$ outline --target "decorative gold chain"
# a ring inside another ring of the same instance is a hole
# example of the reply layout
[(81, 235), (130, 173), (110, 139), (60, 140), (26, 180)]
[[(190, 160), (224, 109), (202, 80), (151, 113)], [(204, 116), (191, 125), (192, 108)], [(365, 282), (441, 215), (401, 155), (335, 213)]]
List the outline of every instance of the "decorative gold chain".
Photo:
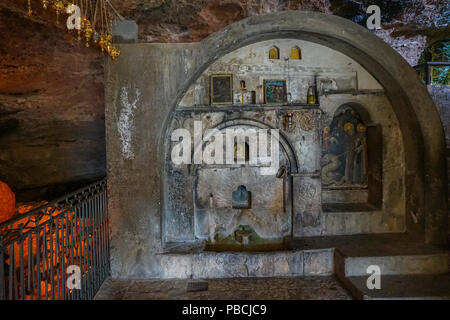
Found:
[[(36, 0), (42, 2), (42, 6), (45, 10), (50, 7), (56, 12), (56, 23), (59, 24), (61, 15), (67, 15), (67, 7), (74, 5), (80, 7), (81, 21), (80, 28), (73, 31), (68, 29), (69, 34), (67, 39), (73, 39), (69, 32), (77, 32), (77, 40), (81, 41), (84, 37), (86, 47), (89, 47), (93, 44), (99, 47), (99, 49), (107, 54), (114, 60), (120, 55), (120, 51), (112, 44), (112, 28), (117, 18), (123, 19), (112, 6), (109, 0)], [(28, 0), (28, 15), (33, 15), (31, 0)]]

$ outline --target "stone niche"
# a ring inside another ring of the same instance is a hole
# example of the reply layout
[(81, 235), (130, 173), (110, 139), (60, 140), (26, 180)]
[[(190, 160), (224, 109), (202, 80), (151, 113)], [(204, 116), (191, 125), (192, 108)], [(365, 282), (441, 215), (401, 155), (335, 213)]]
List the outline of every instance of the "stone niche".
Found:
[[(403, 150), (399, 127), (391, 106), (380, 84), (354, 60), (338, 52), (320, 45), (300, 40), (281, 39), (261, 42), (244, 47), (226, 55), (211, 65), (191, 86), (179, 103), (169, 127), (169, 134), (180, 128), (187, 129), (193, 138), (195, 131), (194, 123), (202, 123), (201, 132), (204, 137), (212, 128), (222, 135), (230, 128), (247, 130), (252, 129), (279, 130), (279, 163), (276, 171), (271, 174), (261, 174), (265, 165), (250, 163), (247, 158), (248, 143), (235, 145), (234, 153), (242, 153), (243, 162), (230, 164), (187, 164), (175, 165), (171, 160), (171, 151), (181, 141), (169, 141), (165, 159), (164, 179), (166, 183), (163, 219), (163, 242), (167, 245), (194, 243), (204, 246), (205, 250), (228, 251), (289, 250), (291, 238), (345, 234), (403, 232), (405, 228), (405, 208)], [(211, 104), (211, 76), (232, 75), (232, 86), (222, 92), (230, 95), (231, 103)], [(267, 103), (265, 83), (270, 78), (285, 81), (285, 99), (278, 104)], [(316, 86), (316, 104), (307, 105), (307, 92), (310, 85)], [(244, 95), (250, 92), (254, 97), (246, 99)], [(200, 147), (193, 144), (192, 154)], [(208, 147), (206, 141), (201, 147)], [(241, 95), (243, 99), (235, 101)]]

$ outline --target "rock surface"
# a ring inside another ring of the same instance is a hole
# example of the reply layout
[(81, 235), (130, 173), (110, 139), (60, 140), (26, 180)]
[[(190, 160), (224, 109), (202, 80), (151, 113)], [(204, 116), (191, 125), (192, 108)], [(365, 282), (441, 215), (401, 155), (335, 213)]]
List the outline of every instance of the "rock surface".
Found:
[[(104, 176), (106, 171), (104, 130), (103, 57), (97, 50), (87, 48), (75, 41), (66, 41), (63, 23), (56, 25), (55, 13), (43, 10), (40, 1), (32, 1), (33, 13), (30, 18), (27, 14), (27, 0), (3, 0), (0, 4), (0, 127), (0, 178), (8, 183), (16, 193), (19, 201), (47, 199), (60, 195), (87, 182)], [(143, 42), (190, 42), (199, 41), (229, 24), (249, 16), (284, 10), (307, 10), (340, 15), (365, 26), (365, 9), (370, 2), (381, 6), (383, 29), (375, 32), (392, 46), (411, 64), (416, 64), (421, 53), (427, 44), (448, 34), (448, 25), (450, 6), (446, 0), (403, 0), (393, 5), (392, 1), (308, 0), (150, 0), (115, 0), (111, 1), (120, 13), (128, 19), (135, 19), (139, 26), (139, 39)]]
[(79, 43), (66, 41), (62, 31), (50, 25), (24, 18), (23, 14), (0, 8), (0, 57), (0, 179), (8, 183), (17, 194), (19, 201), (26, 201), (52, 198), (105, 175), (104, 109), (103, 102), (103, 57), (98, 52), (84, 48)]

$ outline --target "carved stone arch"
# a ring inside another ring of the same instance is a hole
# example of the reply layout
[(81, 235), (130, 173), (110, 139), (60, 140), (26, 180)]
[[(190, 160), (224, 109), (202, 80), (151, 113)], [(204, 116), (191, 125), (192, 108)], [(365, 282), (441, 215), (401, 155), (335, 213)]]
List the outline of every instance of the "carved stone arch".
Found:
[[(224, 130), (228, 128), (239, 126), (247, 126), (262, 129), (270, 130), (274, 128), (262, 122), (256, 120), (240, 118), (240, 119), (227, 120), (221, 123), (214, 127), (210, 128), (211, 131), (215, 129), (220, 131)], [(285, 136), (279, 131), (279, 141), (282, 148), (282, 152), (286, 155), (289, 162), (290, 169), (290, 173), (298, 173), (298, 160), (296, 155), (291, 144)], [(193, 155), (197, 152), (199, 152), (199, 148), (203, 148), (205, 146), (205, 142), (203, 140), (202, 143), (194, 146), (194, 150)], [(212, 134), (204, 136), (204, 140), (208, 140), (211, 135)], [(195, 172), (197, 165), (194, 165), (192, 172)]]

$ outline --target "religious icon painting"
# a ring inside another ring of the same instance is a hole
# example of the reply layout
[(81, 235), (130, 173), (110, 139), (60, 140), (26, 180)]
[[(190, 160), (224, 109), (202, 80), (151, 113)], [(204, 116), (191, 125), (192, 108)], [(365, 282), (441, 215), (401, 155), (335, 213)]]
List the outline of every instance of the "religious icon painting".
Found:
[(210, 98), (211, 104), (233, 104), (233, 76), (230, 74), (223, 75), (211, 75), (210, 82)]
[(280, 79), (269, 79), (264, 81), (264, 100), (266, 104), (280, 104), (287, 103), (287, 95), (286, 80)]
[(363, 188), (367, 188), (368, 162), (367, 127), (363, 122), (358, 112), (349, 106), (343, 104), (337, 111), (330, 125), (324, 128), (322, 132), (322, 174), (321, 172), (322, 184), (325, 187), (342, 186)]

